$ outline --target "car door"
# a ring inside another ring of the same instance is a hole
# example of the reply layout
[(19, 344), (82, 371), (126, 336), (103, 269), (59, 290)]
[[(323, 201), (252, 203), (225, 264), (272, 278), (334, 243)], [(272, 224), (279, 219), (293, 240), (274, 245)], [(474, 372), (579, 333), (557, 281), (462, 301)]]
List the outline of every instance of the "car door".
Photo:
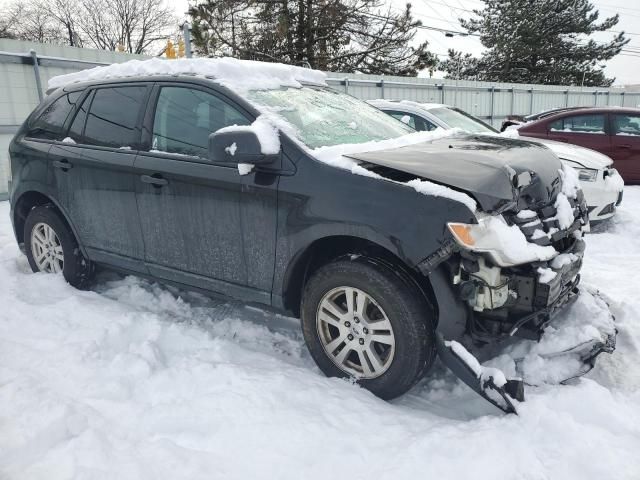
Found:
[(236, 164), (215, 164), (208, 160), (208, 137), (210, 133), (229, 125), (246, 125), (251, 123), (248, 113), (217, 92), (204, 86), (160, 83), (156, 87), (152, 104), (144, 121), (150, 133), (148, 151), (139, 153), (135, 163), (142, 173), (137, 185), (138, 206), (145, 245), (145, 258), (149, 272), (155, 276), (248, 300), (269, 303), (275, 251), (275, 231), (277, 200), (277, 176), (265, 176), (256, 171), (241, 177)]
[(134, 170), (134, 162), (140, 140), (140, 126), (150, 86), (140, 83), (107, 86), (91, 89), (77, 109), (64, 138), (53, 145), (49, 152), (53, 175), (61, 204), (70, 217), (81, 243), (90, 259), (134, 271), (144, 271), (144, 248), (136, 205), (135, 190), (139, 177)]
[(630, 113), (611, 113), (611, 156), (614, 161), (614, 165), (627, 184), (636, 184), (640, 183), (640, 114)]
[(604, 113), (588, 113), (584, 114), (579, 114), (567, 115), (560, 118), (550, 120), (548, 124), (548, 132), (547, 136), (549, 139), (568, 143), (581, 146), (595, 150), (607, 155), (610, 149), (610, 139), (607, 130), (607, 115)]

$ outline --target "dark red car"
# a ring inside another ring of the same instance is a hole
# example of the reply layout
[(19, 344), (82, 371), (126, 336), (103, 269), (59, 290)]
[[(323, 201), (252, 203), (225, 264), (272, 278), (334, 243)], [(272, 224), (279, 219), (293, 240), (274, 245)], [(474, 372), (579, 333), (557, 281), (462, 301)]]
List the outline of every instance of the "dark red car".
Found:
[(640, 109), (634, 108), (612, 107), (600, 107), (598, 108), (583, 108), (567, 111), (542, 118), (536, 121), (526, 123), (519, 128), (519, 134), (531, 137), (544, 138), (578, 145), (598, 151), (614, 159), (614, 165), (623, 178), (626, 184), (640, 184)]

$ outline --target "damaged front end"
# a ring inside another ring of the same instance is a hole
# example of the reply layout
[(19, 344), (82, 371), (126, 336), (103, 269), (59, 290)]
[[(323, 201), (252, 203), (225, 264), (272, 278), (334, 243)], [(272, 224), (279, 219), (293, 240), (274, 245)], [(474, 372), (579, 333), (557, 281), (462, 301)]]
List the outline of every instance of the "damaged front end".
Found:
[[(468, 223), (449, 222), (444, 225), (439, 248), (416, 265), (424, 276), (429, 278), (438, 307), (438, 352), (442, 361), (468, 385), (489, 401), (506, 412), (515, 412), (516, 400), (523, 400), (524, 383), (534, 384), (563, 381), (586, 372), (599, 352), (612, 352), (615, 342), (615, 329), (608, 307), (597, 306), (601, 314), (595, 328), (583, 328), (592, 318), (566, 320), (579, 305), (596, 297), (579, 294), (580, 272), (585, 247), (583, 236), (589, 229), (588, 211), (575, 171), (565, 168), (552, 152), (539, 144), (493, 136), (459, 135), (399, 148), (350, 155), (361, 167), (389, 180), (403, 183), (415, 178), (466, 193), (475, 199), (477, 208)], [(499, 356), (507, 348), (512, 355), (504, 368), (511, 380), (507, 379), (502, 370), (487, 370), (478, 363)], [(539, 374), (540, 369), (564, 358), (570, 358), (571, 369), (553, 368), (554, 375)], [(591, 335), (579, 336), (562, 325), (550, 326), (561, 310), (570, 312), (557, 318), (565, 324), (571, 323), (577, 332), (588, 331)], [(567, 333), (560, 341), (554, 337), (558, 331)]]
[[(437, 253), (419, 265), (424, 274), (431, 274), (437, 267), (440, 277), (432, 276), (438, 299), (445, 297), (442, 290), (449, 289), (451, 300), (463, 306), (465, 322), (440, 321), (437, 334), (439, 357), (461, 380), (494, 405), (507, 413), (516, 413), (515, 401), (524, 401), (524, 384), (537, 384), (545, 375), (534, 372), (529, 375), (526, 370), (533, 364), (526, 355), (534, 355), (542, 363), (566, 361), (568, 367), (555, 369), (562, 372), (547, 380), (559, 383), (584, 374), (592, 368), (596, 356), (603, 352), (612, 352), (615, 346), (615, 329), (612, 316), (606, 308), (605, 319), (593, 331), (597, 333), (588, 338), (576, 338), (573, 345), (557, 341), (556, 351), (551, 347), (538, 351), (532, 347), (527, 352), (513, 349), (513, 378), (507, 380), (502, 371), (480, 366), (477, 360), (501, 354), (499, 347), (513, 345), (516, 337), (528, 345), (538, 345), (557, 314), (578, 299), (581, 266), (585, 247), (583, 235), (589, 229), (587, 208), (581, 190), (558, 187), (551, 203), (535, 202), (526, 197), (527, 188), (535, 179), (535, 174), (524, 179), (525, 185), (519, 184), (523, 177), (513, 173), (516, 201), (496, 215), (478, 214), (478, 225), (448, 224), (452, 239)], [(555, 333), (558, 327), (548, 329)]]

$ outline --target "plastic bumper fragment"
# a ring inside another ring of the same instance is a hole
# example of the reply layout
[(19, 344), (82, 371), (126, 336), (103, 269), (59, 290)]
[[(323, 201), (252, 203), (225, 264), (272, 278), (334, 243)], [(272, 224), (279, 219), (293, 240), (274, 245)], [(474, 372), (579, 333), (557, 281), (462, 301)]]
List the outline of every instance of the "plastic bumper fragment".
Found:
[[(483, 374), (478, 368), (479, 363), (465, 350), (466, 355), (462, 355), (453, 348), (441, 335), (436, 334), (436, 345), (438, 353), (441, 360), (455, 375), (474, 391), (498, 408), (506, 413), (517, 413), (513, 400), (524, 401), (524, 385), (521, 379), (509, 379), (501, 386), (497, 386), (495, 376)], [(472, 364), (475, 360), (476, 365)]]

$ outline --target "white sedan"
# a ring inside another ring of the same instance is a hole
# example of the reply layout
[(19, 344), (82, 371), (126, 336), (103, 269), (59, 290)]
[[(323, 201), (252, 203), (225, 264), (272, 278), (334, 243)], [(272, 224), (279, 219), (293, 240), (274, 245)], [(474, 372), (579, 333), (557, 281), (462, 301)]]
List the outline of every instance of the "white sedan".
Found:
[(613, 162), (609, 157), (593, 150), (556, 141), (519, 136), (517, 130), (508, 129), (501, 134), (495, 129), (482, 121), (457, 108), (441, 104), (421, 103), (406, 101), (372, 100), (367, 102), (418, 130), (433, 130), (438, 127), (446, 129), (456, 128), (476, 134), (497, 135), (511, 137), (543, 144), (552, 150), (563, 162), (577, 170), (583, 192), (589, 208), (591, 224), (596, 224), (612, 217), (622, 200), (624, 183), (622, 178), (612, 166)]

